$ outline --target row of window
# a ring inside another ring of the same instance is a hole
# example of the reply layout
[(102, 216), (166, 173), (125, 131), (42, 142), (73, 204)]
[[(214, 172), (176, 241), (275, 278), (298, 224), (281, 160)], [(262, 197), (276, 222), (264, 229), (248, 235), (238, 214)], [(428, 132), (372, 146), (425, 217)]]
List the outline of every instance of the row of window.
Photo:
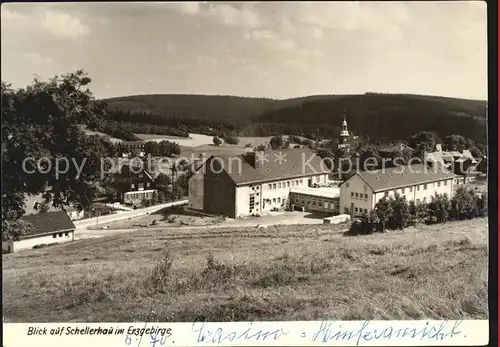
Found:
[[(63, 237), (63, 233), (55, 233), (54, 235), (53, 233), (53, 238), (62, 237)], [(64, 235), (64, 236), (68, 237), (69, 236), (69, 232), (65, 232)]]
[(148, 193), (140, 192), (134, 193), (136, 192), (132, 193), (130, 193), (126, 195), (126, 199), (135, 200), (137, 200), (145, 198), (152, 198), (153, 194), (152, 192), (146, 192)]
[(336, 204), (337, 206), (339, 201), (331, 202), (327, 200), (319, 200), (314, 199), (308, 200), (302, 197), (298, 197), (294, 198), (292, 195), (291, 200), (291, 202), (298, 203), (305, 205), (319, 206), (323, 206), (324, 208), (328, 208), (329, 205), (332, 210)]
[(277, 198), (267, 199), (267, 200), (270, 204), (272, 200), (272, 203), (281, 203), (286, 201), (286, 197), (277, 197)]
[[(363, 197), (363, 193), (359, 193), (351, 192), (351, 197), (358, 197), (358, 195), (361, 199)], [(448, 181), (444, 180), (446, 181), (440, 181), (436, 182), (437, 187), (441, 187), (441, 183), (443, 183), (443, 186), (447, 186)], [(422, 185), (415, 185), (416, 191), (420, 191), (420, 186)], [(401, 190), (401, 194), (405, 194), (406, 188), (402, 188)], [(423, 184), (423, 190), (427, 190), (427, 184)], [(413, 192), (413, 187), (408, 187), (409, 192)], [(350, 184), (348, 183), (346, 183), (346, 188), (350, 188)], [(367, 198), (367, 194), (364, 194), (365, 199)], [(396, 193), (398, 191), (397, 189), (393, 191)], [(385, 192), (386, 196), (388, 195), (388, 192)]]
[[(253, 194), (251, 194), (249, 198), (249, 212), (252, 213), (255, 206), (255, 195)], [(257, 204), (258, 206), (258, 203)]]
[(354, 198), (359, 198), (366, 199), (368, 198), (368, 194), (359, 193), (355, 192), (351, 192), (351, 197)]
[(323, 180), (323, 183), (326, 183), (326, 176), (317, 176), (312, 180), (315, 181), (318, 183), (321, 183)]
[[(401, 188), (398, 192), (398, 189), (397, 189), (393, 191), (395, 195), (395, 193), (405, 194), (406, 192), (406, 188)], [(420, 191), (420, 189), (421, 185), (415, 185), (416, 191)], [(427, 184), (423, 184), (423, 190), (427, 190)], [(413, 187), (409, 187), (408, 190), (410, 193), (413, 192)], [(439, 180), (437, 183), (437, 187), (439, 187), (441, 186), (441, 182)], [(447, 186), (447, 181), (443, 181), (443, 185), (446, 186)], [(389, 192), (388, 191), (383, 194), (386, 196), (388, 196)]]
[[(357, 213), (364, 213), (366, 215), (368, 214), (368, 210), (365, 208), (366, 209), (355, 207), (354, 208), (354, 212)], [(350, 212), (348, 207), (344, 207), (344, 212), (345, 214), (349, 214)]]
[(296, 186), (304, 184), (303, 183), (303, 179), (297, 179), (299, 180), (294, 180), (290, 181), (268, 184), (268, 188), (271, 190), (279, 189), (283, 188), (287, 188)]
[[(144, 189), (144, 184), (142, 183), (138, 183), (138, 189)], [(134, 189), (135, 188), (135, 184), (133, 182), (131, 185), (131, 189)], [(148, 187), (150, 187), (150, 183), (148, 181), (146, 184), (146, 187), (150, 188)]]

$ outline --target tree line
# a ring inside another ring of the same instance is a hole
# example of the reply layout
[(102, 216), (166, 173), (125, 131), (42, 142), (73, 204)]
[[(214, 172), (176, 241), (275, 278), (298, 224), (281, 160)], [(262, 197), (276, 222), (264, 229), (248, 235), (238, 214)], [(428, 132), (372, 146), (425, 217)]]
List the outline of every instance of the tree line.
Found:
[(168, 140), (164, 140), (159, 142), (155, 141), (147, 141), (145, 144), (145, 148), (144, 152), (152, 156), (170, 157), (180, 155), (181, 151), (180, 145), (178, 143), (169, 141)]

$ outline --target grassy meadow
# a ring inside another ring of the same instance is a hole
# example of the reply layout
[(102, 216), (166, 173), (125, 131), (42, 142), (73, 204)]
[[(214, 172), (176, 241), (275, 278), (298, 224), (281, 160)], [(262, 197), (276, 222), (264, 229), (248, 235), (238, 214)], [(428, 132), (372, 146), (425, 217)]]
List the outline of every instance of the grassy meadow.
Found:
[(488, 222), (486, 217), (473, 220), (412, 228), (404, 231), (353, 237), (343, 236), (342, 226), (320, 225), (277, 226), (265, 228), (215, 229), (147, 230), (120, 235), (91, 239), (3, 256), (3, 270), (4, 322), (107, 321), (192, 321), (199, 316), (206, 316), (210, 321), (360, 319), (487, 319)]

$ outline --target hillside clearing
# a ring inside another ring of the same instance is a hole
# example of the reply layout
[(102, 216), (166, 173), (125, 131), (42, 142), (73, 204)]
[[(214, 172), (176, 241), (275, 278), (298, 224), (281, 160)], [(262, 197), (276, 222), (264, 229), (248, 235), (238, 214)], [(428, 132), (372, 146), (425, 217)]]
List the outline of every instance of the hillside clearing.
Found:
[(190, 147), (203, 146), (201, 145), (213, 144), (213, 137), (211, 136), (200, 134), (196, 134), (190, 133), (188, 138), (181, 137), (177, 136), (172, 136), (149, 134), (134, 134), (143, 141), (154, 141), (158, 142), (165, 141), (176, 142), (181, 146)]
[(82, 129), (85, 133), (86, 135), (90, 136), (94, 136), (96, 135), (105, 139), (112, 143), (118, 143), (123, 142), (123, 140), (104, 133), (102, 132), (88, 129), (85, 125), (81, 125)]
[[(5, 255), (3, 259), (4, 322), (67, 321), (143, 321), (149, 316), (149, 321), (192, 321), (202, 314), (212, 321), (249, 320), (394, 319), (488, 319), (487, 290), (488, 224), (487, 217), (468, 221), (429, 226), (398, 232), (358, 237), (346, 237), (339, 233), (339, 227), (322, 225), (278, 226), (265, 229), (245, 228), (237, 229), (191, 229), (135, 232), (122, 235), (80, 241), (69, 244)], [(168, 260), (153, 273), (156, 262), (167, 248), (172, 253), (173, 261), (169, 270)]]

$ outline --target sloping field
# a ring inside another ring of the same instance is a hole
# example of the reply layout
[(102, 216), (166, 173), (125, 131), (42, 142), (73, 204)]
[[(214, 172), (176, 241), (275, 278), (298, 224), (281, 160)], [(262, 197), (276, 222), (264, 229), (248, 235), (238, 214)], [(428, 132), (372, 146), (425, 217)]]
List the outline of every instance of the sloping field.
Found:
[(65, 321), (144, 321), (149, 316), (149, 321), (192, 321), (202, 314), (212, 321), (251, 320), (392, 319), (487, 319), (487, 275), (488, 237), (487, 218), (456, 222), (391, 233), (357, 237), (343, 236), (339, 226), (320, 225), (280, 226), (263, 229), (249, 228), (233, 229), (191, 229), (135, 232), (7, 255), (3, 257), (4, 322)]
[(116, 143), (123, 142), (123, 140), (111, 136), (107, 134), (101, 132), (88, 129), (84, 127), (84, 130), (85, 134), (90, 136), (95, 135), (102, 137), (113, 143)]
[(181, 137), (175, 136), (157, 135), (151, 134), (134, 134), (139, 138), (144, 141), (155, 141), (160, 142), (165, 140), (178, 143), (180, 146), (193, 147), (210, 144), (213, 144), (213, 137), (201, 134), (190, 133), (188, 138)]

